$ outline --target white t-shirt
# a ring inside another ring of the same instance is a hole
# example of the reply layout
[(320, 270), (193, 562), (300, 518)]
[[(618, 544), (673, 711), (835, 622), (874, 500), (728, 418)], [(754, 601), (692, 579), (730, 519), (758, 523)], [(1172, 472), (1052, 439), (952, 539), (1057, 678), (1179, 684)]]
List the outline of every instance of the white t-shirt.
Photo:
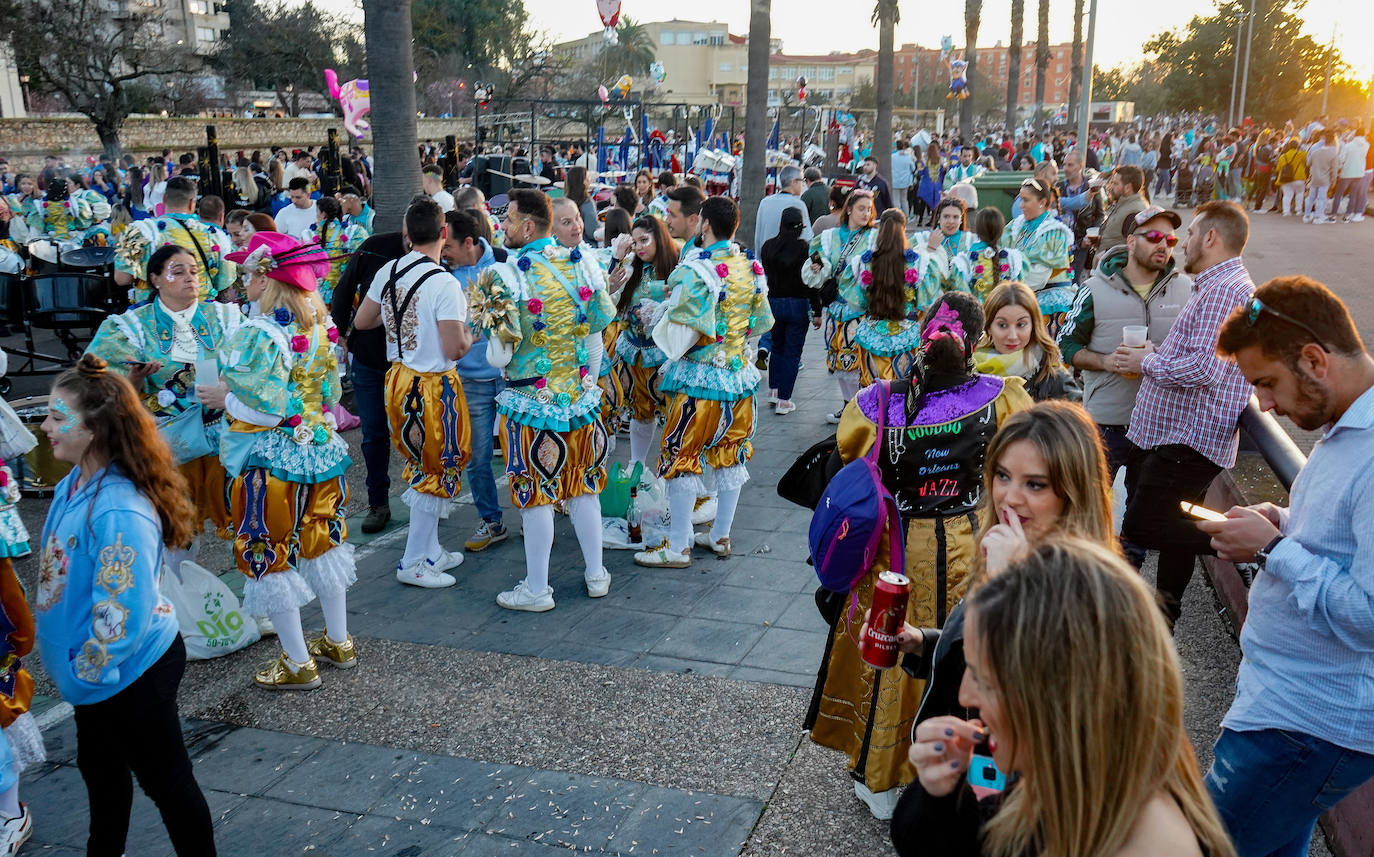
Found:
[(318, 219), (317, 206), (313, 200), (308, 208), (302, 209), (297, 207), (292, 203), (281, 209), (273, 218), (279, 233), (303, 240), (308, 240), (310, 228), (315, 225)]
[(440, 207), (445, 213), (454, 210), (455, 206), (454, 196), (445, 190), (441, 189), (430, 196)]
[[(445, 357), (437, 322), (442, 321), (466, 322), (467, 306), (461, 284), (441, 267), (419, 252), (412, 251), (398, 261), (383, 266), (377, 273), (368, 290), (366, 299), (379, 302), (386, 335), (388, 360), (399, 361), (415, 372), (438, 373), (453, 368), (457, 362)], [(403, 311), (398, 325), (389, 292), (384, 295), (383, 288), (396, 273), (405, 272), (397, 281), (395, 294), (396, 306), (401, 307), (411, 287), (430, 271), (439, 271), (424, 281)]]

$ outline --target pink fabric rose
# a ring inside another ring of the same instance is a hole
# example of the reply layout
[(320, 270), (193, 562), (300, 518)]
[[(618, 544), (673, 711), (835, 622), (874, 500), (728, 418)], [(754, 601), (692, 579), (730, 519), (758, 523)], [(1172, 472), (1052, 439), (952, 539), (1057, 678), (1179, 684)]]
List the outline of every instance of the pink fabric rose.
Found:
[(724, 337), (720, 335), (717, 335), (715, 339), (716, 344), (720, 344), (724, 342)]
[(873, 275), (871, 271), (866, 270), (860, 273), (860, 280), (863, 285), (871, 285), (874, 279)]
[(904, 280), (909, 284), (915, 284), (919, 278), (916, 270), (910, 268), (905, 271)]
[(980, 264), (974, 268), (975, 274), (981, 275), (984, 271), (984, 266)]
[(294, 428), (298, 426), (302, 423), (302, 417), (299, 415), (293, 415), (286, 420), (286, 424), (291, 427)]
[(542, 378), (538, 378), (534, 383), (535, 389), (543, 389), (546, 387), (547, 383), (546, 379)]
[(298, 353), (303, 353), (307, 350), (309, 343), (308, 337), (301, 335), (297, 335), (292, 337), (291, 342), (291, 349)]
[(718, 263), (715, 269), (718, 275), (723, 278), (729, 275), (729, 269), (728, 265), (722, 262), (723, 263)]
[(753, 262), (753, 270), (756, 275), (764, 275), (764, 269), (761, 263), (757, 260)]
[(537, 314), (542, 312), (543, 304), (539, 298), (532, 298), (528, 300), (526, 305), (529, 312)]
[(579, 369), (579, 377), (586, 377), (589, 373), (589, 368), (586, 366), (580, 366)]
[(1000, 267), (1001, 273), (1005, 273), (1009, 272), (1010, 266), (1007, 264), (1002, 264)]
[(585, 301), (590, 299), (592, 296), (592, 290), (586, 286), (580, 287), (578, 292), (580, 299)]
[(0, 487), (7, 487), (9, 483), (9, 476), (6, 471), (0, 470)]
[(328, 331), (328, 340), (332, 343), (337, 343), (339, 339), (339, 334), (336, 327), (331, 327)]

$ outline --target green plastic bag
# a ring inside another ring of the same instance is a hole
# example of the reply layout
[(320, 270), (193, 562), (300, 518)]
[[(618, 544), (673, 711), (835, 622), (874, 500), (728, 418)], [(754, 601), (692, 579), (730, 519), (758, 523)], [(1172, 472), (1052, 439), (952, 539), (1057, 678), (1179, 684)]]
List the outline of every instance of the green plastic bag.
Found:
[(626, 473), (621, 462), (617, 461), (611, 465), (606, 486), (600, 495), (601, 514), (603, 518), (624, 518), (628, 508), (631, 488), (637, 486), (643, 469), (643, 463), (636, 461), (632, 470)]

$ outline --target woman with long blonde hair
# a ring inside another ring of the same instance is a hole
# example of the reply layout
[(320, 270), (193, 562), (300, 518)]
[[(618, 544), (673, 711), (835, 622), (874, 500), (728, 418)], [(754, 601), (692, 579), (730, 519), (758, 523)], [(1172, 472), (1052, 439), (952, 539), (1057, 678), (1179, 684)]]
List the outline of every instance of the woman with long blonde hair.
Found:
[(1022, 282), (1010, 281), (999, 284), (987, 295), (984, 306), (988, 324), (974, 356), (979, 371), (997, 375), (1021, 377), (1025, 381), (1027, 390), (1036, 401), (1067, 398), (1081, 400), (1081, 392), (1064, 364), (1057, 344), (1049, 332), (1034, 292)]
[[(892, 828), (898, 854), (1087, 857), (1164, 854), (1180, 857), (1234, 857), (1235, 852), (1206, 789), (1183, 722), (1184, 686), (1173, 638), (1148, 584), (1112, 550), (1085, 539), (1068, 538), (1042, 543), (969, 596), (966, 634), (968, 665), (959, 693), (962, 704), (979, 712), (976, 720), (944, 715), (919, 724), (911, 753), (920, 779), (905, 794)], [(968, 780), (971, 764), (978, 780), (991, 773), (987, 759), (973, 754), (983, 744), (997, 770), (1014, 777), (1006, 789), (978, 802)]]

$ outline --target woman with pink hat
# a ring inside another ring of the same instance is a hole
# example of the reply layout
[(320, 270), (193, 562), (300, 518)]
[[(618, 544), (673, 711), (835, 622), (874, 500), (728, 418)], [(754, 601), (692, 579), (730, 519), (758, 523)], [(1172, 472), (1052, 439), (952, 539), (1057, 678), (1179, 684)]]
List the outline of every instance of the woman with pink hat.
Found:
[[(258, 314), (244, 323), (221, 355), (226, 411), (231, 421), (220, 450), (231, 483), (231, 514), (237, 525), (233, 550), (237, 566), (245, 575), (244, 608), (251, 614), (271, 617), (284, 653), (254, 678), (258, 686), (270, 690), (308, 690), (320, 686), (317, 658), (342, 669), (356, 666), (356, 655), (346, 622), (346, 591), (356, 579), (352, 546), (347, 544), (343, 508), (348, 495), (344, 475), (350, 463), (346, 444), (337, 432), (333, 410), (341, 395), (334, 346), (339, 336), (317, 291), (319, 279), (329, 272), (329, 258), (318, 245), (301, 245), (297, 240), (275, 232), (254, 232), (246, 248), (227, 257), (242, 266), (249, 300), (257, 304)], [(318, 596), (326, 623), (326, 633), (306, 644), (299, 609)]]

